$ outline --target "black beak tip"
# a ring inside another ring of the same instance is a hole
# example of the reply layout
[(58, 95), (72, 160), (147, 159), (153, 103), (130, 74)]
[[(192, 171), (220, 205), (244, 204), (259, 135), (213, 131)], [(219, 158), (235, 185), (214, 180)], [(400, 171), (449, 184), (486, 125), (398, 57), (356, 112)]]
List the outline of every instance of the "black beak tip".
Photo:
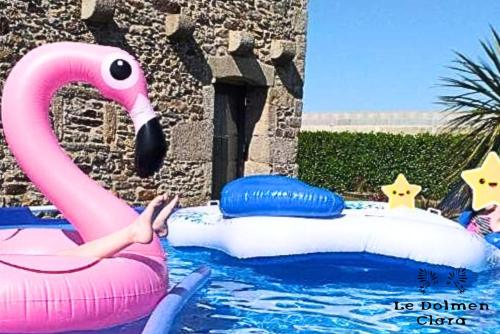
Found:
[(165, 138), (158, 118), (153, 118), (144, 124), (139, 130), (136, 137), (136, 142), (135, 167), (138, 175), (143, 178), (151, 176), (161, 168), (167, 149)]

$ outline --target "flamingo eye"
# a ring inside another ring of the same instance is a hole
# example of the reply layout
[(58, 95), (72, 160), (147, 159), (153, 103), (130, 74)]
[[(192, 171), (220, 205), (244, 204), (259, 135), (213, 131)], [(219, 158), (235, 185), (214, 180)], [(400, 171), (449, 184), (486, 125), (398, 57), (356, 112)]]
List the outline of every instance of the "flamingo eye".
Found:
[(125, 53), (116, 53), (106, 56), (101, 65), (101, 74), (105, 83), (112, 88), (121, 90), (130, 88), (138, 82), (140, 75), (140, 69), (137, 63), (133, 57)]
[(483, 178), (482, 177), (479, 181), (480, 184), (485, 184), (486, 180)]
[(132, 72), (132, 68), (130, 64), (126, 61), (122, 59), (118, 59), (114, 61), (113, 62), (110, 67), (110, 72), (111, 76), (117, 80), (124, 80), (128, 78), (131, 74)]

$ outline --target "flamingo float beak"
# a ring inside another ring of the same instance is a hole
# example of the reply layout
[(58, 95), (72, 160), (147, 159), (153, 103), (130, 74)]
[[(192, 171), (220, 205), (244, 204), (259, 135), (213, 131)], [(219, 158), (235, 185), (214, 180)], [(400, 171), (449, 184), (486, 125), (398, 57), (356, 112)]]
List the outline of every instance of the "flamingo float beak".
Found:
[(154, 112), (149, 100), (143, 95), (139, 94), (130, 112), (134, 125), (136, 133), (135, 154), (135, 166), (137, 174), (141, 177), (149, 177), (159, 170), (161, 166), (166, 153), (167, 148), (165, 138), (159, 120)]

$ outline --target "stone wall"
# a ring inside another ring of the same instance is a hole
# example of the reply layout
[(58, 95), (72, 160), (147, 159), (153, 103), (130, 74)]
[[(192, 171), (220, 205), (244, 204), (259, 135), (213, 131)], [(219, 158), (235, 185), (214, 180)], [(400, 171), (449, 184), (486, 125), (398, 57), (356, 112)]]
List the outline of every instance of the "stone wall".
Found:
[(424, 133), (438, 133), (444, 131), (452, 115), (448, 113), (425, 111), (401, 111), (399, 112), (343, 112), (305, 113), (302, 119), (301, 131), (322, 131), (341, 132), (345, 131), (352, 132), (376, 132), (399, 133), (409, 134)]
[[(214, 93), (213, 84), (217, 82), (233, 82), (248, 85), (248, 110), (259, 108), (250, 140), (248, 160), (245, 164), (245, 174), (264, 173), (296, 174), (295, 158), (301, 118), (305, 55), (307, 8), (307, 0), (204, 0), (104, 1), (105, 5), (116, 3), (113, 17), (98, 18), (100, 22), (81, 19), (81, 0), (0, 0), (0, 90), (11, 68), (27, 51), (42, 44), (59, 41), (77, 41), (122, 47), (138, 58), (147, 76), (150, 98), (155, 109), (159, 113), (169, 146), (164, 166), (156, 175), (145, 180), (135, 176), (133, 168), (134, 131), (130, 120), (117, 104), (106, 100), (94, 89), (85, 85), (73, 85), (61, 89), (53, 101), (51, 115), (55, 131), (63, 147), (79, 167), (100, 183), (130, 203), (142, 204), (161, 192), (180, 193), (186, 205), (199, 204), (210, 198), (212, 167), (211, 163), (214, 109), (213, 104)], [(0, 139), (0, 206), (46, 204), (45, 200), (18, 168), (6, 146), (3, 135)], [(231, 32), (245, 32), (255, 39), (248, 55), (232, 55), (227, 51)], [(170, 27), (165, 24), (174, 15), (189, 19), (193, 29), (183, 36), (168, 36)], [(285, 41), (296, 47), (293, 61), (278, 61), (270, 46), (277, 41)]]

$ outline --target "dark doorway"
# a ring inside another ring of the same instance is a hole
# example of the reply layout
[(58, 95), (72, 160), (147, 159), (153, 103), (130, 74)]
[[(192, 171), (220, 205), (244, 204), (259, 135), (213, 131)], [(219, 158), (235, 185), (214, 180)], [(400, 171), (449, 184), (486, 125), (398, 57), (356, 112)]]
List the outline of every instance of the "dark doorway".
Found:
[(221, 191), (224, 185), (232, 180), (244, 175), (244, 165), (246, 158), (245, 127), (246, 86), (222, 84), (215, 84), (214, 130), (213, 149), (212, 184), (212, 199), (219, 199)]

